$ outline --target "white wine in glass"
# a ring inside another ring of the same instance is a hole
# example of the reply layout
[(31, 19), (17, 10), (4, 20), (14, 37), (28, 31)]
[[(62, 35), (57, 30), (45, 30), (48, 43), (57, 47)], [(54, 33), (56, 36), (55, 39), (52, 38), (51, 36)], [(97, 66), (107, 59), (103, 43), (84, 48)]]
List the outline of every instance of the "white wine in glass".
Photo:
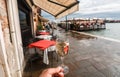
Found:
[(66, 74), (70, 71), (69, 70), (68, 66), (64, 65), (64, 55), (65, 57), (68, 53), (69, 49), (69, 42), (64, 40), (57, 40), (56, 43), (56, 53), (60, 56), (62, 63), (60, 66), (64, 69), (64, 74)]

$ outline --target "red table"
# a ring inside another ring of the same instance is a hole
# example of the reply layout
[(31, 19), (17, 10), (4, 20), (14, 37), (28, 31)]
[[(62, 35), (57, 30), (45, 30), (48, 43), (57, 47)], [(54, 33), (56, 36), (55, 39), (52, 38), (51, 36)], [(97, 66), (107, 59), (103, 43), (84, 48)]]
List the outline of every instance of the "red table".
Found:
[(44, 50), (49, 47), (55, 45), (55, 41), (45, 40), (39, 40), (41, 41), (34, 42), (29, 45), (29, 48), (36, 47), (42, 49), (40, 50)]
[(44, 51), (44, 56), (43, 61), (45, 64), (49, 64), (48, 55), (47, 56), (48, 53), (47, 48), (48, 48), (55, 45), (57, 43), (55, 41), (47, 40), (42, 40), (35, 42), (32, 43), (27, 47), (31, 48), (35, 48), (33, 47), (38, 48), (43, 51)]
[(47, 32), (39, 32), (36, 34), (45, 35), (49, 35), (51, 33)]

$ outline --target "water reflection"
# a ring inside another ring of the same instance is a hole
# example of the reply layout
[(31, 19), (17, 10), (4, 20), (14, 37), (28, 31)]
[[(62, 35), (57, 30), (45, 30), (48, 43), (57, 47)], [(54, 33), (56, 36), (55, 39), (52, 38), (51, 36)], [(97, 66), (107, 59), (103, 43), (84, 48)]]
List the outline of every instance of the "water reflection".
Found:
[(89, 39), (97, 39), (97, 37), (90, 36), (83, 34), (74, 32), (70, 32), (70, 36), (71, 36), (78, 39), (78, 40)]
[(78, 40), (85, 40), (96, 39), (98, 38), (93, 36), (82, 34), (83, 33), (79, 33), (71, 31), (67, 31), (67, 32), (64, 30), (60, 28), (58, 28), (57, 32), (58, 30), (57, 36), (61, 37), (62, 39), (62, 37), (67, 38), (71, 39), (69, 38), (72, 37)]

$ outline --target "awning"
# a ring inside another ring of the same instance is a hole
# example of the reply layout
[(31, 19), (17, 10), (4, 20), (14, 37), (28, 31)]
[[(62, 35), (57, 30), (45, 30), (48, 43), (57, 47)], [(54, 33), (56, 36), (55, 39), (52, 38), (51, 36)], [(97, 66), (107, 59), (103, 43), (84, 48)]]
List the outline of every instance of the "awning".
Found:
[(39, 18), (41, 21), (42, 22), (48, 22), (49, 20), (43, 17), (39, 16)]
[(33, 0), (33, 3), (37, 6), (41, 8), (43, 10), (49, 13), (55, 17), (58, 18), (60, 18), (64, 16), (72, 13), (79, 10), (79, 1), (75, 0)]

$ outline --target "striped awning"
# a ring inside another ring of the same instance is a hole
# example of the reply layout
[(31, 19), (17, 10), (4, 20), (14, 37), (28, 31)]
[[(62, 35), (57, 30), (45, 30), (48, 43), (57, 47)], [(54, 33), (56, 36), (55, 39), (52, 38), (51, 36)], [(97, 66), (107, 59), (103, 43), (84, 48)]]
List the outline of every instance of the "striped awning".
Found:
[(43, 17), (39, 16), (40, 21), (43, 22), (48, 22), (49, 20)]
[(67, 15), (79, 10), (79, 1), (75, 0), (33, 0), (33, 3), (37, 6), (41, 8), (43, 10), (49, 13), (55, 17), (56, 18), (60, 18)]

